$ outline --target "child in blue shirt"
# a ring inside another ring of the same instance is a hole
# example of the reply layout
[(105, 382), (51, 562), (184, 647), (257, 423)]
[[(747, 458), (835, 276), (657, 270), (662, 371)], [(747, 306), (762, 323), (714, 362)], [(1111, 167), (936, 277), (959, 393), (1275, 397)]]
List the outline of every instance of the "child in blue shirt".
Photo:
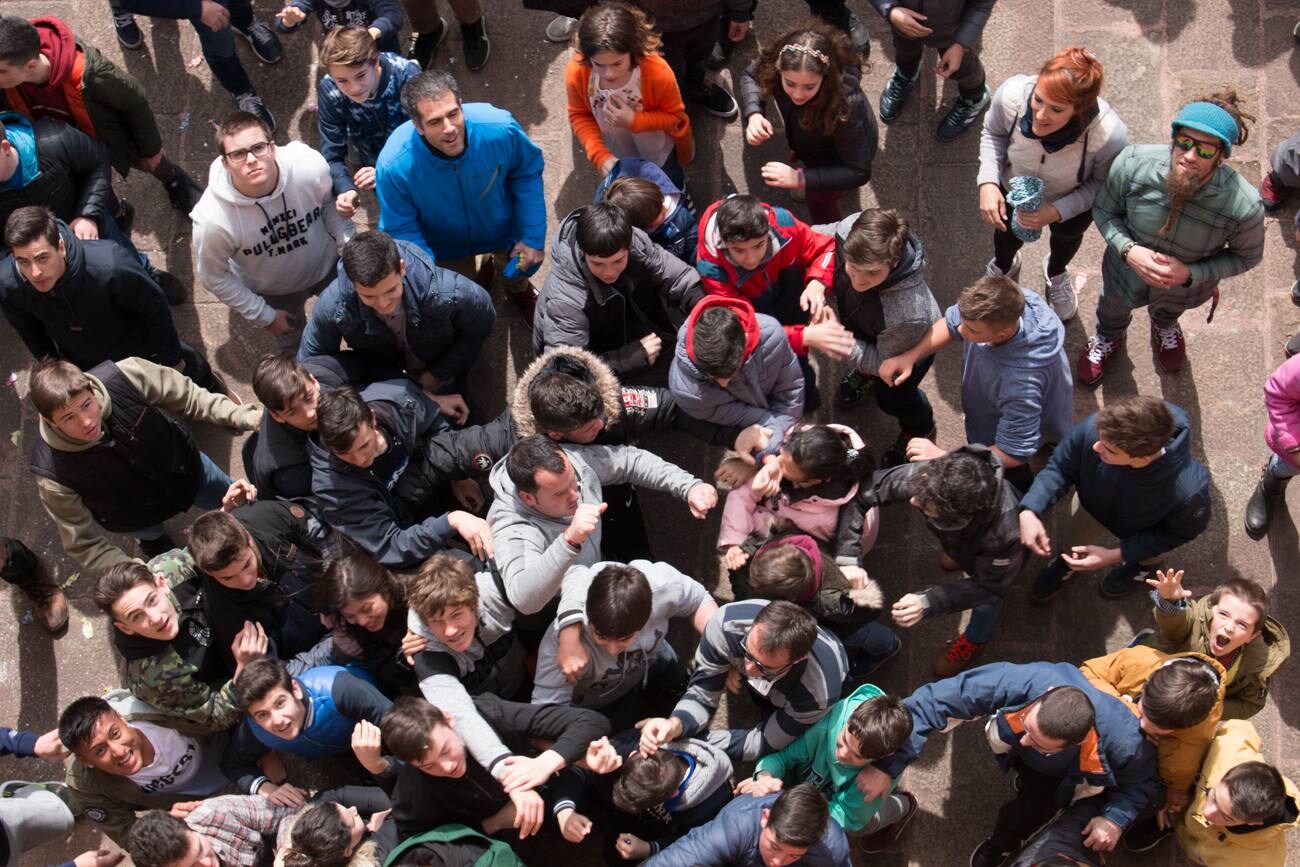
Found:
[(695, 266), (698, 243), (698, 222), (689, 196), (675, 185), (659, 166), (650, 161), (638, 158), (626, 158), (618, 161), (596, 190), (595, 202), (607, 201), (624, 208), (633, 226), (646, 232), (656, 244), (691, 266)]

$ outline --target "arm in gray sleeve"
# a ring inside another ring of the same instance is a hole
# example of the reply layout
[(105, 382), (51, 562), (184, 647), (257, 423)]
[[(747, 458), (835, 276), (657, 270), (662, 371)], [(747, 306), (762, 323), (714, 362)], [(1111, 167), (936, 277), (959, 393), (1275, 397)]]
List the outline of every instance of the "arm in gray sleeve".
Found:
[(488, 723), (481, 717), (470, 696), (458, 679), (448, 674), (435, 674), (421, 680), (419, 684), (421, 692), (427, 701), (454, 718), (456, 730), (470, 753), (483, 767), (491, 771), (496, 763), (509, 756), (511, 752)]

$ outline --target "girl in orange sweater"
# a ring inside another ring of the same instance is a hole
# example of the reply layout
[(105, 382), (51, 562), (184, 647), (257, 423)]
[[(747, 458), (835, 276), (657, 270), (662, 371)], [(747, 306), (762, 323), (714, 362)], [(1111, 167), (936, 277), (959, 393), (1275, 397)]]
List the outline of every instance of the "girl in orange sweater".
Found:
[(572, 127), (592, 163), (606, 176), (620, 157), (639, 157), (658, 164), (680, 189), (685, 186), (683, 167), (694, 159), (694, 142), (690, 124), (674, 73), (658, 51), (661, 40), (642, 11), (618, 1), (590, 8), (580, 19), (575, 38), (576, 46), (566, 70), (568, 113)]

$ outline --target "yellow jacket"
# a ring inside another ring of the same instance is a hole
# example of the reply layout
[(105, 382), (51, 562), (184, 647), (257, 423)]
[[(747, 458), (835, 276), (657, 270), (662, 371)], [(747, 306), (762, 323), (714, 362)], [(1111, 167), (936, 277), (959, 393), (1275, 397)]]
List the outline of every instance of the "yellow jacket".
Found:
[(1219, 677), (1219, 690), (1216, 703), (1207, 717), (1198, 724), (1160, 737), (1158, 745), (1158, 772), (1161, 783), (1170, 789), (1189, 790), (1201, 768), (1208, 748), (1222, 715), (1227, 679), (1223, 667), (1214, 659), (1198, 653), (1167, 654), (1153, 648), (1140, 645), (1086, 661), (1079, 668), (1091, 684), (1100, 690), (1124, 700), (1135, 715), (1140, 715), (1139, 696), (1150, 674), (1169, 660), (1178, 657), (1194, 657), (1212, 666)]
[[(1284, 867), (1287, 859), (1286, 831), (1296, 826), (1299, 817), (1300, 792), (1292, 782), (1284, 777), (1288, 798), (1281, 815), (1260, 826), (1245, 826), (1240, 833), (1208, 823), (1203, 814), (1207, 796), (1205, 790), (1198, 790), (1190, 806), (1175, 828), (1178, 840), (1191, 862), (1206, 867)], [(1260, 738), (1252, 723), (1244, 720), (1229, 720), (1222, 723), (1210, 746), (1198, 784), (1208, 790), (1216, 785), (1229, 770), (1243, 763), (1263, 760)]]

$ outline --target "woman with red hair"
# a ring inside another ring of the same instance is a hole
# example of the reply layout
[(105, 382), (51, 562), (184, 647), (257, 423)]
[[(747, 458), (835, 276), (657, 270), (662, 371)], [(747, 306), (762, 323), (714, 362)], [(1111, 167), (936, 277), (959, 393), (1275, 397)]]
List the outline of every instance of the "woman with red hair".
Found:
[(1042, 262), (1047, 300), (1063, 322), (1075, 316), (1078, 300), (1067, 268), (1091, 223), (1093, 199), (1105, 181), (1111, 162), (1127, 143), (1127, 126), (1100, 96), (1104, 75), (1100, 61), (1083, 47), (1067, 47), (1046, 62), (1035, 76), (1013, 75), (996, 90), (983, 122), (978, 178), (980, 212), (985, 222), (994, 227), (994, 257), (987, 265), (986, 274), (1018, 277), (1020, 265), (1019, 251), (1024, 242), (1011, 231), (1012, 208), (1004, 196), (1012, 178), (1029, 175), (1043, 180), (1042, 206), (1036, 211), (1020, 211), (1014, 215), (1022, 229), (1049, 231), (1049, 253)]

